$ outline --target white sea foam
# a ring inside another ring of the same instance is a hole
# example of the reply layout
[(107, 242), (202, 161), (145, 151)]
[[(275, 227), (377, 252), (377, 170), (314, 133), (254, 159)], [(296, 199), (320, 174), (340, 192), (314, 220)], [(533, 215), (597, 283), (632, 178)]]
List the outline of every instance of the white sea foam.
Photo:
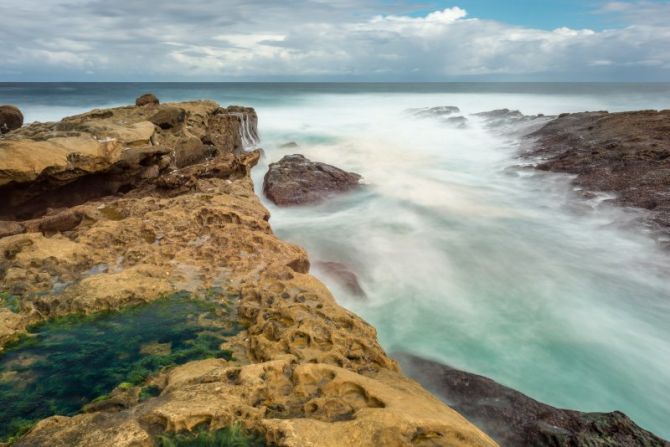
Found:
[[(369, 297), (367, 301), (351, 296), (324, 276), (342, 303), (375, 325), (387, 350), (408, 350), (494, 378), (553, 405), (591, 411), (623, 410), (645, 427), (667, 437), (670, 410), (670, 290), (667, 274), (670, 262), (650, 238), (621, 224), (635, 216), (595, 201), (581, 200), (569, 183), (569, 177), (515, 168), (518, 146), (514, 138), (489, 131), (471, 113), (507, 107), (534, 114), (620, 107), (605, 100), (565, 96), (360, 94), (356, 95), (315, 95), (304, 100), (299, 107), (277, 106), (258, 110), (265, 136), (266, 164), (292, 152), (363, 174), (366, 186), (363, 191), (313, 207), (280, 209), (266, 202), (272, 213), (272, 226), (281, 236), (307, 247), (312, 259), (342, 261), (356, 271)], [(467, 127), (461, 130), (430, 119), (408, 118), (406, 108), (457, 105), (468, 119)], [(300, 148), (279, 149), (281, 142), (298, 141)], [(255, 169), (255, 182), (260, 186), (265, 165)]]

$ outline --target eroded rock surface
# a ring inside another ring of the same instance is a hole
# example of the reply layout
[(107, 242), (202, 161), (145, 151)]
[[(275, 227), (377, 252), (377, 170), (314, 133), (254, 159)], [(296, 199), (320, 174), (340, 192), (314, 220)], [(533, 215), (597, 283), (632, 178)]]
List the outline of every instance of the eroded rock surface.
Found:
[(361, 178), (359, 174), (348, 172), (324, 163), (311, 161), (302, 155), (296, 154), (284, 156), (279, 162), (270, 164), (268, 171), (264, 178), (263, 190), (266, 196), (274, 203), (281, 206), (300, 205), (320, 202), (333, 195), (349, 191), (357, 187)]
[(614, 202), (620, 205), (650, 210), (650, 221), (667, 234), (670, 230), (670, 110), (614, 113), (600, 112), (588, 112), (562, 115), (528, 136), (538, 141), (527, 155), (540, 158), (537, 169), (576, 174), (575, 183), (588, 191), (614, 192), (617, 196)]
[(641, 428), (621, 412), (604, 413), (589, 413), (560, 409), (544, 404), (485, 377), (455, 369), (448, 366), (407, 354), (401, 354), (396, 356), (409, 376), (414, 378), (476, 424), (504, 447), (670, 447), (670, 443)]
[[(184, 110), (184, 120), (165, 130), (149, 121), (157, 107), (135, 107), (97, 111), (49, 124), (32, 125), (0, 140), (0, 182), (11, 201), (3, 206), (0, 245), (0, 291), (12, 296), (13, 308), (0, 306), (0, 346), (5, 344), (34, 324), (59, 315), (99, 312), (150, 301), (182, 289), (199, 294), (215, 288), (232, 303), (244, 330), (224, 346), (234, 353), (235, 361), (215, 359), (187, 363), (149, 379), (159, 395), (142, 401), (137, 388), (118, 387), (107, 402), (88, 406), (84, 413), (71, 417), (53, 416), (38, 423), (16, 446), (153, 446), (159, 433), (194, 429), (204, 424), (212, 430), (238, 422), (263, 434), (273, 446), (495, 446), (494, 442), (465, 419), (398, 372), (396, 364), (379, 346), (374, 328), (338, 305), (327, 289), (309, 273), (309, 261), (303, 249), (275, 238), (268, 223), (269, 214), (254, 193), (250, 172), (261, 152), (239, 152), (245, 138), (254, 137), (255, 112), (239, 107), (223, 109), (211, 101), (157, 106)], [(88, 193), (82, 189), (118, 183), (122, 186)], [(73, 198), (59, 199), (66, 192)]]

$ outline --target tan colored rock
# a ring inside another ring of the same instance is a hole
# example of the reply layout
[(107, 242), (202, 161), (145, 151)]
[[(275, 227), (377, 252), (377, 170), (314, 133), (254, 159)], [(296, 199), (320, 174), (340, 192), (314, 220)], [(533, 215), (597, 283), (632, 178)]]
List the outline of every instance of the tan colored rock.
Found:
[[(160, 396), (139, 403), (137, 390), (115, 391), (109, 403), (88, 406), (85, 413), (72, 417), (55, 416), (40, 422), (16, 446), (154, 446), (156, 435), (164, 431), (191, 430), (205, 422), (212, 430), (239, 422), (279, 446), (377, 446), (381, 445), (496, 446), (486, 435), (402, 374), (377, 342), (375, 329), (352, 313), (340, 307), (325, 286), (308, 273), (310, 262), (304, 250), (277, 238), (270, 229), (269, 214), (255, 194), (250, 173), (261, 152), (246, 153), (213, 145), (218, 150), (203, 160), (186, 150), (184, 157), (194, 157), (194, 164), (172, 170), (175, 165), (146, 177), (146, 168), (126, 171), (143, 180), (123, 195), (100, 197), (25, 222), (26, 233), (0, 238), (0, 290), (13, 288), (22, 302), (20, 313), (0, 312), (0, 344), (24, 332), (27, 326), (62, 314), (98, 312), (153, 300), (172, 292), (186, 290), (198, 294), (217, 286), (234, 299), (238, 316), (246, 329), (226, 343), (235, 353), (236, 362), (214, 359), (192, 362), (161, 373), (149, 380), (162, 390)], [(179, 104), (185, 112), (184, 124), (169, 130), (156, 129), (151, 139), (155, 146), (124, 148), (116, 160), (129, 166), (153, 156), (158, 164), (170, 143), (186, 138), (202, 141), (217, 133), (223, 142), (236, 140), (225, 132), (240, 131), (228, 123), (213, 131), (210, 122), (225, 122), (215, 102)], [(64, 122), (67, 127), (114, 131), (118, 142), (124, 132), (113, 128), (116, 115), (135, 118), (127, 123), (132, 134), (146, 117), (139, 107), (90, 112), (50, 127), (47, 134)], [(40, 221), (69, 213), (82, 217), (77, 226), (63, 216), (60, 231), (39, 232)], [(12, 140), (12, 146), (37, 144), (34, 136), (43, 130), (33, 129), (33, 137)], [(89, 158), (105, 159), (92, 145)], [(242, 123), (238, 109), (229, 121)], [(58, 172), (69, 172), (65, 165)]]

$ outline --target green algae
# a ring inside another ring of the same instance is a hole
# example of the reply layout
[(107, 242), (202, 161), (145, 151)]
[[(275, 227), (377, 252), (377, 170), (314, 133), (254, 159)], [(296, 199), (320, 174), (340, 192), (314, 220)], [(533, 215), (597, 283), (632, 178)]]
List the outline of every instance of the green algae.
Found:
[(260, 435), (246, 431), (238, 423), (229, 427), (215, 431), (208, 431), (205, 429), (196, 430), (195, 432), (168, 434), (161, 435), (158, 439), (160, 447), (265, 447), (266, 444)]
[[(15, 438), (36, 421), (55, 414), (74, 415), (86, 404), (94, 400), (102, 400), (118, 385), (128, 387), (140, 385), (150, 376), (163, 368), (205, 358), (232, 358), (231, 352), (220, 349), (221, 342), (241, 329), (234, 320), (231, 311), (218, 304), (210, 296), (208, 301), (193, 299), (187, 294), (181, 293), (151, 303), (117, 312), (84, 317), (80, 316), (68, 316), (32, 328), (31, 333), (7, 347), (6, 352), (0, 356), (0, 429), (0, 441)], [(144, 387), (141, 392), (144, 399), (157, 395), (157, 391), (150, 387)]]
[(9, 292), (1, 291), (0, 294), (0, 306), (8, 308), (11, 312), (18, 313), (20, 310), (20, 302), (17, 296), (10, 294)]

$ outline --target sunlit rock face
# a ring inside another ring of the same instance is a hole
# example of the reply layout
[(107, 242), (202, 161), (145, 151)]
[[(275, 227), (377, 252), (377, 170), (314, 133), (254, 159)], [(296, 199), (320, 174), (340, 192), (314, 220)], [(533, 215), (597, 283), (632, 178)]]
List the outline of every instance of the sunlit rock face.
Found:
[[(14, 444), (18, 446), (154, 446), (161, 434), (205, 429), (214, 431), (238, 423), (262, 435), (268, 443), (281, 446), (402, 445), (496, 446), (489, 437), (401, 373), (377, 342), (375, 329), (337, 304), (328, 290), (309, 273), (310, 262), (304, 250), (277, 238), (269, 226), (269, 214), (255, 194), (249, 171), (260, 159), (260, 151), (243, 151), (257, 142), (255, 111), (241, 107), (223, 108), (209, 101), (96, 110), (58, 123), (31, 125), (0, 140), (0, 170), (3, 195), (11, 198), (0, 211), (4, 220), (0, 241), (0, 343), (6, 346), (34, 325), (59, 317), (122, 310), (135, 305), (159, 305), (161, 298), (184, 290), (197, 297), (208, 296), (227, 311), (213, 319), (204, 310), (186, 318), (184, 340), (170, 340), (157, 333), (138, 336), (126, 345), (117, 366), (146, 357), (163, 359), (197, 343), (203, 327), (216, 334), (221, 323), (229, 320), (243, 330), (203, 349), (206, 359), (150, 371), (134, 380), (121, 371), (114, 380), (122, 381), (110, 392), (100, 389), (82, 396), (83, 414), (57, 406), (51, 412), (60, 414), (40, 421)], [(86, 400), (99, 391), (110, 393), (109, 398), (86, 404)], [(133, 325), (127, 322), (116, 328), (119, 342)], [(57, 383), (67, 371), (49, 374)], [(180, 309), (173, 312), (180, 326)], [(12, 350), (0, 357), (11, 360)]]

